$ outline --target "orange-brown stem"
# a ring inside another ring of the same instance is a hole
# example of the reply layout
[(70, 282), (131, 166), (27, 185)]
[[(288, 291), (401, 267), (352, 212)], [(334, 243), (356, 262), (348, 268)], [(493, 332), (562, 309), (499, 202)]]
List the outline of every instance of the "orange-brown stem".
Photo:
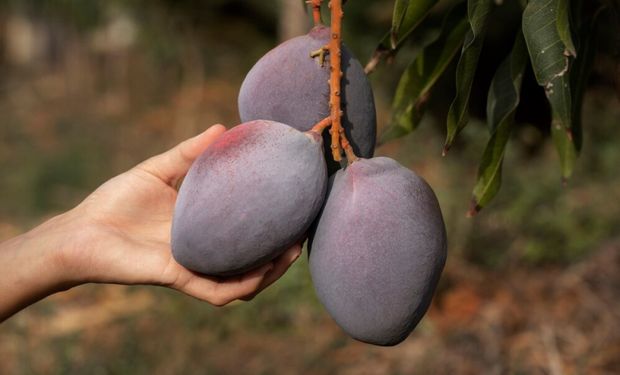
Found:
[(306, 1), (306, 3), (312, 5), (314, 25), (316, 25), (314, 26), (321, 24), (321, 4), (323, 0), (310, 0)]
[(326, 117), (311, 128), (311, 131), (313, 131), (321, 135), (323, 131), (332, 124), (332, 121), (331, 117)]
[(340, 142), (341, 130), (341, 103), (340, 99), (341, 91), (341, 80), (342, 76), (341, 65), (341, 29), (343, 13), (342, 6), (342, 0), (331, 0), (329, 4), (331, 11), (331, 33), (329, 45), (330, 65), (331, 72), (330, 77), (330, 111), (332, 120), (331, 135), (331, 148), (334, 161), (340, 161), (342, 150)]
[(343, 130), (340, 135), (341, 141), (341, 146), (344, 151), (347, 158), (347, 162), (349, 166), (351, 164), (358, 159), (357, 155), (354, 152), (351, 145), (346, 137)]

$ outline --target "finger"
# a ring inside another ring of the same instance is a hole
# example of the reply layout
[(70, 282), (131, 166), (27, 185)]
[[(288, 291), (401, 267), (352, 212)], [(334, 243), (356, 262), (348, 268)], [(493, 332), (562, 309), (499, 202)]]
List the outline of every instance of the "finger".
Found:
[(296, 244), (273, 261), (274, 265), (273, 269), (269, 271), (256, 291), (240, 299), (246, 301), (251, 301), (256, 295), (279, 279), (301, 255), (302, 249), (301, 244)]
[(185, 175), (196, 158), (227, 129), (223, 125), (217, 124), (212, 126), (202, 133), (179, 144), (175, 147), (163, 153), (146, 160), (137, 167), (142, 169), (160, 179), (173, 188), (181, 178)]
[(249, 272), (241, 276), (222, 280), (216, 280), (212, 278), (202, 277), (196, 274), (186, 282), (181, 291), (195, 297), (206, 301), (216, 306), (223, 306), (235, 300), (252, 293), (260, 286), (265, 276), (273, 267), (273, 263), (268, 263), (255, 270)]

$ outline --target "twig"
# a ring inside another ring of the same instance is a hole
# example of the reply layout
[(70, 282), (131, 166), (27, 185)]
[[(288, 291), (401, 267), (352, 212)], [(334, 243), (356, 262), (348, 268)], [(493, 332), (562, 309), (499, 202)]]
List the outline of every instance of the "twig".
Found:
[[(329, 4), (331, 11), (331, 32), (330, 39), (327, 45), (316, 51), (312, 51), (309, 55), (313, 58), (318, 57), (321, 67), (325, 59), (325, 54), (328, 53), (330, 57), (330, 99), (329, 104), (330, 112), (330, 116), (322, 120), (310, 130), (320, 134), (327, 128), (331, 126), (330, 132), (331, 136), (331, 147), (333, 159), (338, 162), (342, 160), (342, 150), (346, 154), (348, 163), (350, 164), (358, 159), (347, 138), (341, 123), (341, 118), (343, 114), (341, 108), (341, 80), (343, 75), (341, 67), (341, 33), (343, 13), (342, 4), (347, 0), (331, 0)], [(317, 17), (316, 9), (319, 8), (319, 18), (320, 16), (320, 0), (308, 0), (307, 3), (312, 4), (316, 23)]]
[(306, 3), (312, 6), (314, 24), (315, 26), (321, 24), (321, 4), (323, 0), (307, 0)]
[[(344, 129), (341, 127), (340, 144), (346, 155), (349, 164), (359, 159), (355, 154), (350, 143), (344, 134)], [(324, 130), (332, 125), (332, 120), (330, 115), (317, 123), (309, 130), (318, 134), (322, 134)]]
[(332, 121), (331, 117), (326, 117), (311, 128), (311, 131), (321, 134), (327, 127), (331, 126), (332, 122)]
[(325, 59), (326, 61), (326, 56), (329, 52), (328, 46), (324, 46), (317, 50), (313, 51), (311, 51), (310, 56), (310, 57), (314, 58), (318, 57), (319, 59), (319, 65), (324, 68)]
[(358, 159), (357, 155), (355, 155), (351, 145), (346, 137), (344, 133), (344, 129), (341, 128), (341, 146), (345, 153), (347, 157), (347, 162), (349, 165)]

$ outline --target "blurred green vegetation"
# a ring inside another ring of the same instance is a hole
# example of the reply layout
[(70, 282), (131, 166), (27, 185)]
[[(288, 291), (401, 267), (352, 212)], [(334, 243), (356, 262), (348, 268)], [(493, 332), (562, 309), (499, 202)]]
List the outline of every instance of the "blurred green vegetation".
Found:
[[(1, 0), (0, 5), (0, 230), (3, 239), (24, 231), (52, 215), (72, 207), (97, 186), (114, 175), (214, 123), (237, 124), (236, 93), (246, 71), (278, 41), (278, 7), (258, 0), (156, 1)], [(495, 363), (504, 361), (508, 372), (529, 372), (528, 363), (512, 358), (509, 350), (495, 359), (477, 349), (500, 344), (483, 335), (493, 322), (482, 318), (485, 327), (473, 333), (462, 327), (447, 333), (440, 323), (448, 318), (434, 311), (400, 349), (372, 348), (346, 338), (331, 321), (314, 296), (305, 258), (301, 260), (275, 285), (250, 303), (217, 309), (174, 292), (158, 288), (87, 286), (39, 303), (0, 327), (0, 373), (57, 374), (301, 373), (321, 374), (354, 373), (488, 373)], [(610, 78), (617, 71), (611, 54), (598, 59), (584, 107), (584, 148), (574, 178), (562, 187), (557, 157), (542, 124), (549, 119), (549, 109), (535, 96), (526, 98), (518, 116), (521, 123), (507, 149), (503, 187), (495, 201), (473, 220), (465, 217), (477, 168), (488, 135), (484, 122), (474, 119), (446, 158), (442, 158), (445, 114), (454, 92), (453, 79), (439, 81), (437, 95), (430, 98), (430, 114), (416, 133), (380, 147), (376, 154), (392, 156), (427, 179), (438, 195), (448, 228), (449, 256), (447, 272), (437, 297), (443, 304), (454, 289), (480, 279), (482, 284), (504, 277), (514, 285), (528, 278), (514, 272), (540, 272), (541, 281), (550, 270), (573, 272), (573, 265), (586, 264), (607, 244), (617, 241), (620, 213), (619, 143), (616, 129), (620, 115), (619, 95)], [(345, 41), (364, 63), (390, 24), (391, 2), (379, 0), (358, 0), (347, 3)], [(420, 47), (413, 42), (391, 65), (381, 67), (371, 78), (377, 99), (379, 127), (386, 126), (394, 87), (406, 62)], [(85, 307), (115, 300), (113, 290), (122, 290), (121, 311), (146, 298), (142, 309), (102, 320), (95, 326), (96, 317), (87, 314), (83, 328), (66, 329), (62, 317)], [(497, 65), (509, 47), (500, 45), (503, 18), (494, 20), (482, 60)], [(482, 68), (472, 96), (472, 114), (481, 116), (488, 83), (494, 69)], [(430, 33), (439, 20), (432, 15), (428, 21)], [(530, 71), (525, 85), (534, 81)], [(493, 292), (481, 291), (489, 299)]]

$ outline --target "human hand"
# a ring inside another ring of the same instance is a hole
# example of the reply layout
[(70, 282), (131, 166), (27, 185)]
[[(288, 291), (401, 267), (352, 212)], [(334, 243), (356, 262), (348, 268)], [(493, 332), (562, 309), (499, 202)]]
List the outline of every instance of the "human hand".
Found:
[(249, 299), (279, 278), (298, 257), (302, 246), (296, 245), (270, 263), (240, 276), (226, 279), (207, 277), (188, 270), (177, 263), (172, 256), (170, 245), (171, 221), (177, 194), (176, 187), (193, 162), (226, 129), (221, 125), (215, 125), (203, 133), (180, 144), (171, 150), (149, 159), (130, 170), (106, 182), (74, 209), (65, 214), (64, 221), (72, 222), (76, 233), (68, 233), (71, 245), (63, 249), (61, 258), (66, 274), (75, 284), (88, 282), (130, 284), (150, 284), (170, 287), (218, 306), (226, 304), (237, 299)]
[(278, 279), (301, 254), (301, 244), (296, 245), (268, 264), (240, 276), (226, 279), (207, 277), (188, 270), (177, 263), (172, 256), (170, 245), (171, 221), (177, 194), (176, 187), (193, 162), (226, 128), (216, 124), (203, 133), (180, 144), (171, 150), (147, 160), (130, 170), (106, 182), (75, 208), (55, 217), (26, 233), (8, 240), (0, 244), (0, 322), (29, 305), (51, 294), (85, 283), (150, 284), (170, 287), (218, 306), (224, 305), (236, 299), (248, 300)]

